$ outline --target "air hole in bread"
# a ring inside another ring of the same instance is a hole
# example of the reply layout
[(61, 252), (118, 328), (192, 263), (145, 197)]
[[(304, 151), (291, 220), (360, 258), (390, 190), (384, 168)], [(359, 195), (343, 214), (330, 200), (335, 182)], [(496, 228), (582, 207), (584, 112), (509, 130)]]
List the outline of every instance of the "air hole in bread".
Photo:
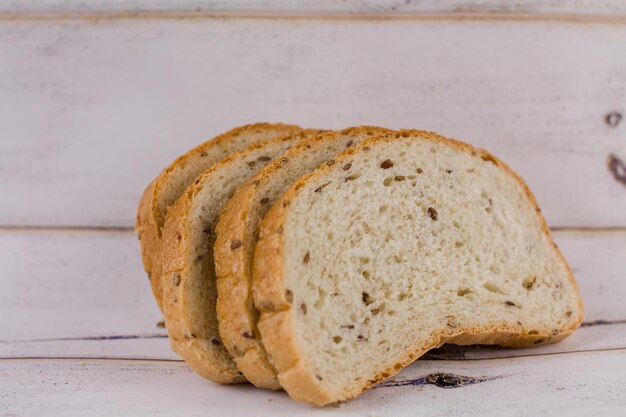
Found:
[(487, 282), (483, 284), (483, 287), (487, 290), (491, 292), (504, 295), (506, 294), (503, 289), (499, 287), (499, 286), (492, 282)]
[(498, 265), (492, 264), (494, 265), (490, 265), (489, 270), (490, 268), (490, 271), (497, 275), (500, 275), (502, 271), (500, 267)]

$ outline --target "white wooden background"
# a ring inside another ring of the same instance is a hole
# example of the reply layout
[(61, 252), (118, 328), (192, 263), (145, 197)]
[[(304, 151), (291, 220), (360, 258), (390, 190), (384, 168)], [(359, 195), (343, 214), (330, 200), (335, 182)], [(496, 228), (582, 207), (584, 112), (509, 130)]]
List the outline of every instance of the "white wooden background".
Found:
[[(626, 415), (626, 166), (626, 83), (626, 1), (615, 0), (512, 1), (290, 1), (129, 0), (7, 0), (0, 3), (0, 416), (73, 415), (373, 415)], [(221, 387), (197, 377), (171, 352), (140, 263), (137, 241), (132, 231), (135, 205), (145, 185), (172, 158), (199, 142), (236, 125), (257, 121), (282, 121), (310, 127), (336, 128), (364, 124), (431, 129), (487, 148), (503, 158), (528, 181), (578, 279), (586, 306), (584, 326), (561, 344), (526, 350), (444, 347), (405, 369), (394, 381), (413, 381), (411, 385), (378, 387), (348, 404), (318, 409), (294, 403), (286, 395), (241, 386)], [(442, 389), (419, 379), (435, 371), (493, 379), (462, 388)]]

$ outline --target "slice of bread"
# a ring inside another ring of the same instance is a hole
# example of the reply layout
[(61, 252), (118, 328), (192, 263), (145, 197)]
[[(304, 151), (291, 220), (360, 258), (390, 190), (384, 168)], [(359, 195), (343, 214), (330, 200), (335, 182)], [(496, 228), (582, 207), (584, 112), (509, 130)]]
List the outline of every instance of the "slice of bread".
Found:
[(149, 278), (154, 296), (162, 311), (161, 278), (161, 231), (167, 210), (179, 197), (183, 192), (203, 171), (232, 153), (243, 150), (253, 143), (267, 140), (301, 131), (299, 127), (280, 124), (259, 123), (236, 128), (198, 146), (178, 158), (160, 173), (146, 188), (139, 202), (137, 212), (135, 229), (140, 241), (141, 253), (144, 268)]
[[(200, 375), (219, 383), (235, 383), (245, 381), (219, 337), (215, 303), (217, 297), (213, 257), (214, 231), (222, 206), (232, 195), (237, 186), (286, 149), (303, 139), (307, 133), (300, 133), (266, 142), (253, 144), (244, 151), (235, 153), (208, 169), (189, 186), (167, 213), (162, 236), (163, 273), (162, 278), (163, 304), (166, 325), (173, 350), (178, 354)], [(238, 250), (238, 242), (232, 242), (232, 250)]]
[[(254, 307), (252, 296), (251, 270), (253, 250), (257, 239), (259, 222), (273, 204), (289, 187), (299, 177), (331, 159), (336, 154), (365, 139), (390, 130), (374, 127), (356, 127), (337, 132), (325, 132), (303, 141), (286, 151), (281, 158), (274, 160), (239, 187), (223, 209), (216, 229), (215, 260), (218, 293), (217, 310), (220, 336), (236, 363), (247, 379), (255, 385), (264, 388), (281, 389), (275, 371), (268, 360), (256, 324), (259, 315)], [(236, 251), (231, 250), (232, 242), (242, 242), (242, 246)]]
[(492, 344), (514, 347), (528, 347), (560, 340), (577, 328), (582, 321), (582, 303), (572, 272), (554, 242), (532, 194), (521, 178), (488, 152), (424, 131), (404, 131), (372, 138), (334, 158), (336, 164), (326, 165), (298, 180), (274, 205), (262, 222), (253, 264), (255, 305), (261, 312), (258, 328), (283, 388), (296, 400), (320, 405), (346, 400), (394, 374), (427, 351), (442, 344)]

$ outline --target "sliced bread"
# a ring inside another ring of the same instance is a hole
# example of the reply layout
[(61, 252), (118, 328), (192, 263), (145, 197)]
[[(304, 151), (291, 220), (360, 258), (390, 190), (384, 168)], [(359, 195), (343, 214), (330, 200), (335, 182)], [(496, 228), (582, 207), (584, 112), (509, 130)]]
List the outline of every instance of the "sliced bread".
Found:
[[(259, 222), (276, 200), (288, 189), (291, 184), (302, 175), (313, 170), (323, 163), (333, 164), (331, 157), (365, 139), (389, 130), (373, 127), (358, 127), (343, 130), (339, 132), (324, 132), (301, 142), (288, 150), (278, 159), (274, 160), (238, 188), (222, 210), (216, 230), (215, 257), (218, 296), (217, 307), (219, 330), (224, 344), (247, 379), (255, 385), (264, 388), (281, 389), (275, 371), (267, 357), (256, 324), (259, 315), (253, 305), (252, 292), (252, 273), (251, 269), (253, 250), (257, 239)], [(241, 247), (236, 250), (231, 250), (232, 242), (242, 242)]]
[(183, 192), (203, 171), (232, 153), (243, 150), (253, 143), (267, 140), (301, 131), (299, 127), (280, 124), (259, 123), (236, 128), (198, 146), (178, 158), (160, 173), (146, 188), (139, 202), (137, 212), (135, 229), (140, 241), (141, 253), (144, 268), (149, 278), (154, 296), (162, 311), (161, 268), (161, 231), (167, 210), (180, 196)]
[(335, 157), (332, 165), (327, 164), (300, 179), (277, 201), (262, 222), (253, 264), (255, 304), (261, 315), (257, 325), (282, 387), (296, 400), (321, 405), (346, 400), (394, 374), (427, 351), (442, 344), (492, 344), (514, 347), (527, 347), (558, 341), (572, 332), (582, 321), (582, 303), (572, 272), (554, 242), (532, 194), (521, 178), (489, 153), (426, 131), (404, 131), (371, 138)]
[[(208, 169), (189, 186), (167, 213), (163, 229), (162, 244), (163, 265), (162, 286), (165, 321), (173, 350), (178, 354), (200, 375), (219, 383), (235, 383), (245, 381), (219, 337), (215, 303), (217, 297), (213, 257), (214, 231), (222, 206), (232, 195), (237, 186), (276, 156), (305, 137), (306, 132), (252, 145), (242, 152), (235, 153)], [(231, 246), (235, 251), (241, 243), (233, 242)]]

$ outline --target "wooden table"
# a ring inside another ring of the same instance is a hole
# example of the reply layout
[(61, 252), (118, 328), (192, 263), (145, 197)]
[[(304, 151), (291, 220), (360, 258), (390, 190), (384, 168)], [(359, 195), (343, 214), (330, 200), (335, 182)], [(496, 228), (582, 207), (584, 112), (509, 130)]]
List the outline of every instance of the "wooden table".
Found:
[[(191, 1), (100, 0), (90, 3), (27, 0), (0, 3), (0, 416), (188, 415), (217, 416), (337, 415), (364, 416), (533, 415), (626, 416), (626, 120), (626, 3), (619, 1), (452, 1), (448, 2), (310, 1), (296, 4), (285, 1)], [(389, 381), (349, 403), (320, 409), (295, 403), (284, 393), (255, 389), (248, 385), (218, 386), (195, 375), (172, 353), (140, 262), (137, 240), (132, 230), (135, 205), (143, 188), (169, 161), (193, 145), (231, 127), (256, 121), (284, 121), (310, 127), (336, 128), (360, 124), (430, 129), (484, 147), (503, 158), (529, 182), (578, 280), (585, 303), (585, 324), (563, 343), (526, 350), (448, 346), (430, 353)], [(439, 374), (473, 377), (469, 381)]]

